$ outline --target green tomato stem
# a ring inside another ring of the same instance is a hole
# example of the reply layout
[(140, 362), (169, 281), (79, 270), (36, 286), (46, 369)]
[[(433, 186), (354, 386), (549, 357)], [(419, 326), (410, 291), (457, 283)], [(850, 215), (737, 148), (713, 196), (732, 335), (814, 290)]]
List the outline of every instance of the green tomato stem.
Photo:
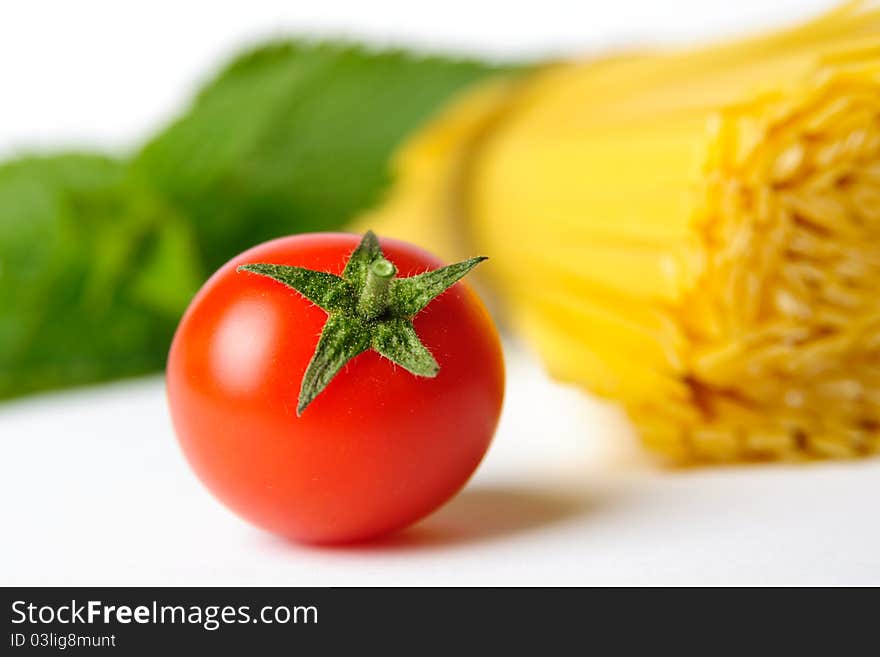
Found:
[(368, 230), (350, 257), (341, 276), (294, 266), (265, 263), (242, 264), (237, 270), (270, 278), (294, 290), (326, 312), (328, 317), (311, 360), (302, 379), (296, 414), (301, 414), (350, 360), (367, 350), (373, 350), (415, 376), (429, 378), (437, 376), (441, 367), (416, 332), (411, 320), (434, 299), (454, 285), (485, 258), (477, 257), (409, 277), (396, 278), (397, 268), (383, 256), (377, 236)]
[(397, 272), (396, 267), (384, 257), (380, 257), (372, 262), (368, 268), (364, 286), (357, 303), (357, 311), (360, 316), (369, 321), (379, 317), (387, 310), (389, 299), (390, 284)]

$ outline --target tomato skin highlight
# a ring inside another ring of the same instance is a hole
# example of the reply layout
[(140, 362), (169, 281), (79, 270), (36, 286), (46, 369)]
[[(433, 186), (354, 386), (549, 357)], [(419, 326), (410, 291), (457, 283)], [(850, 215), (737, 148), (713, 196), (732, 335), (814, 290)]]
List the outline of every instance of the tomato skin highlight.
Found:
[[(220, 268), (197, 294), (180, 323), (171, 347), (166, 376), (171, 417), (183, 452), (200, 479), (225, 505), (257, 526), (291, 539), (313, 543), (339, 543), (365, 540), (406, 527), (439, 507), (462, 487), (482, 460), (497, 426), (504, 390), (503, 358), (497, 331), (479, 297), (461, 281), (432, 301), (413, 321), (417, 333), (441, 366), (436, 378), (416, 377), (370, 349), (351, 360), (299, 418), (296, 409), (300, 383), (328, 315), (292, 289), (270, 279), (235, 270), (239, 265), (257, 262), (299, 266), (340, 275), (359, 238), (356, 234), (318, 233), (281, 238), (249, 249)], [(379, 239), (385, 256), (404, 278), (443, 266), (442, 262), (417, 247), (396, 240)]]

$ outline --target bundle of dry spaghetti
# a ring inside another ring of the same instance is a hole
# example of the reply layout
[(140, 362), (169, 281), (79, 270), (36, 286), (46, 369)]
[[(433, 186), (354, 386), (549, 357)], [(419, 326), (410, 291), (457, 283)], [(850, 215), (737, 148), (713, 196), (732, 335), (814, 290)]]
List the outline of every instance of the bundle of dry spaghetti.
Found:
[(701, 49), (551, 66), (517, 81), (502, 80), (477, 88), (441, 115), (399, 153), (397, 183), (386, 204), (360, 221), (384, 233), (456, 250), (490, 254), (493, 281), (513, 326), (527, 337), (554, 376), (623, 402), (648, 447), (679, 460), (717, 460), (866, 454), (880, 449), (880, 8), (856, 1), (805, 25), (775, 34)]

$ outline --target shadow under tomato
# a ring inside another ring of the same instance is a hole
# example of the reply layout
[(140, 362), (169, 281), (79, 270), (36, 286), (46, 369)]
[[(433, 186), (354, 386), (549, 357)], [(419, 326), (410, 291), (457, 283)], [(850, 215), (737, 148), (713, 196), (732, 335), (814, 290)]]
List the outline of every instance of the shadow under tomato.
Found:
[(496, 487), (483, 485), (466, 488), (442, 508), (416, 525), (386, 537), (367, 542), (333, 547), (331, 549), (349, 551), (405, 551), (440, 548), (491, 541), (528, 533), (573, 519), (590, 511), (596, 504), (595, 498), (585, 495), (556, 493), (508, 486)]

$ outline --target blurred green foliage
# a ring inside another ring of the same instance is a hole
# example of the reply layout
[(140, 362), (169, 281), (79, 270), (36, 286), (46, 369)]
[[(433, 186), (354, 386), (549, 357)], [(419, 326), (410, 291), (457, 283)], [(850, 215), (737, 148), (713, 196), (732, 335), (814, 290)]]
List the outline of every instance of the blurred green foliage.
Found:
[(474, 61), (415, 56), (401, 51), (371, 52), (357, 45), (320, 43), (310, 44), (283, 42), (259, 47), (236, 60), (199, 94), (190, 112), (153, 140), (137, 156), (133, 166), (192, 218), (207, 266), (214, 269), (242, 248), (285, 233), (333, 229), (376, 202), (389, 180), (389, 159), (396, 147), (455, 92), (495, 71), (492, 67)]
[(504, 69), (474, 61), (417, 56), (401, 51), (373, 51), (352, 44), (280, 42), (254, 49), (238, 57), (198, 94), (190, 109), (126, 161), (93, 154), (67, 154), (25, 157), (0, 165), (0, 397), (145, 373), (162, 369), (177, 320), (205, 276), (243, 249), (270, 238), (298, 232), (335, 229), (379, 200), (389, 181), (389, 161), (396, 147), (459, 90)]
[(204, 276), (189, 222), (164, 200), (129, 179), (126, 164), (98, 155), (67, 154), (47, 157), (29, 157), (0, 166), (0, 333), (0, 396), (10, 396), (48, 388), (141, 373), (160, 368), (180, 312)]

